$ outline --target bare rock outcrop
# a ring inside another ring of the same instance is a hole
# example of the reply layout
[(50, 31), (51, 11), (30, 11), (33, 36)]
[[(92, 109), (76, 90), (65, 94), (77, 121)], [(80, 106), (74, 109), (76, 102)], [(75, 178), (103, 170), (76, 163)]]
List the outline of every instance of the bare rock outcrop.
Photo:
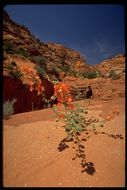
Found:
[(93, 65), (93, 70), (98, 70), (100, 71), (102, 76), (105, 77), (109, 77), (114, 74), (117, 74), (115, 75), (122, 77), (120, 76), (125, 75), (125, 55), (121, 54), (119, 54), (111, 58), (105, 60), (98, 64), (94, 66)]
[(69, 85), (70, 89), (70, 93), (72, 94), (74, 100), (78, 100), (84, 98), (84, 99), (87, 98), (91, 98), (92, 94), (91, 96), (91, 89), (89, 87), (90, 83), (89, 85), (89, 80), (84, 80), (73, 77), (65, 77), (63, 81), (64, 83)]

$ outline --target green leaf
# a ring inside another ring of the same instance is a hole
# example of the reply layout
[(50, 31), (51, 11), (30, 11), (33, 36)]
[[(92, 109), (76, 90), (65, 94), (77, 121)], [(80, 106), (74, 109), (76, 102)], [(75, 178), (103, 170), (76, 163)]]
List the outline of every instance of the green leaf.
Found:
[(55, 106), (51, 107), (55, 110), (58, 110), (57, 106)]

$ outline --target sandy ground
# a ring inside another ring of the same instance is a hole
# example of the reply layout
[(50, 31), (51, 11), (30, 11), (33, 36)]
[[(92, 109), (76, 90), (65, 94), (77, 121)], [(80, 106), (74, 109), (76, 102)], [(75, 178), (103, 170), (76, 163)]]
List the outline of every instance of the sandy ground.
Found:
[(3, 185), (6, 187), (75, 187), (125, 187), (125, 100), (123, 97), (118, 99), (110, 100), (94, 100), (80, 101), (80, 105), (88, 107), (88, 114), (99, 117), (102, 119), (115, 108), (119, 109), (119, 114), (114, 116), (112, 120), (105, 122), (104, 127), (102, 128), (97, 127), (97, 133), (89, 132), (88, 133), (84, 132), (80, 138), (81, 139), (81, 143), (84, 147), (84, 154), (86, 162), (90, 164), (89, 170), (82, 172), (82, 168), (81, 164), (82, 158), (78, 157), (73, 159), (76, 154), (76, 145), (73, 141), (68, 143), (69, 148), (59, 152), (58, 146), (62, 139), (66, 137), (62, 121), (56, 122), (56, 116), (52, 109), (50, 108), (44, 110), (36, 111), (13, 115), (9, 120), (3, 120)]

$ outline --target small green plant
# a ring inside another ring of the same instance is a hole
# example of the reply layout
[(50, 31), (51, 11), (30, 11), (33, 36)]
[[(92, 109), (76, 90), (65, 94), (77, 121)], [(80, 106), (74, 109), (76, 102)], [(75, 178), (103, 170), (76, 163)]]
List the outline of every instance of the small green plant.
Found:
[(23, 74), (19, 71), (21, 70), (17, 70), (13, 71), (14, 70), (10, 71), (11, 76), (13, 76), (13, 78), (18, 79), (20, 79), (22, 75)]
[(81, 75), (85, 78), (91, 79), (96, 78), (100, 76), (101, 76), (101, 75), (100, 71), (89, 71), (91, 72), (86, 72)]
[(11, 101), (9, 101), (9, 100), (4, 103), (3, 106), (3, 116), (5, 119), (10, 117), (14, 112), (14, 104), (17, 100), (15, 98)]
[(6, 68), (10, 70), (13, 70), (13, 66), (14, 67), (12, 63), (9, 63)]
[(76, 97), (75, 95), (76, 100), (80, 100), (85, 98), (86, 97), (86, 93), (85, 95), (86, 92), (77, 92)]
[(46, 76), (46, 72), (41, 66), (37, 65), (36, 64), (35, 68), (37, 71), (37, 73), (43, 77), (45, 77)]
[(83, 110), (85, 109), (82, 109), (78, 104), (76, 105), (74, 110), (69, 110), (69, 111), (66, 116), (64, 120), (65, 124), (65, 130), (68, 134), (68, 138), (71, 138), (76, 136), (76, 134), (85, 130), (84, 121), (84, 115), (83, 117), (82, 113), (86, 113), (84, 114), (88, 113)]

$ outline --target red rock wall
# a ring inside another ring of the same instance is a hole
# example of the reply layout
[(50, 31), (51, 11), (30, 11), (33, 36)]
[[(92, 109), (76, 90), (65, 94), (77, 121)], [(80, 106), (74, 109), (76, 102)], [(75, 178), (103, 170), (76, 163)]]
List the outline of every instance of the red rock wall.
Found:
[[(34, 109), (40, 109), (44, 108), (45, 103), (42, 100), (42, 96), (40, 95), (38, 96), (36, 91), (35, 90), (31, 92), (27, 89), (25, 85), (22, 84), (21, 80), (17, 79), (14, 79), (8, 76), (4, 76), (3, 79), (3, 97), (4, 101), (11, 100), (14, 98), (17, 99), (16, 104), (15, 102), (14, 107), (15, 113), (20, 113), (25, 112), (32, 111), (32, 104), (33, 102)], [(47, 80), (45, 79), (43, 79), (42, 82), (45, 89), (45, 96), (48, 100), (52, 96), (54, 92), (53, 88), (53, 84)], [(53, 102), (52, 103), (53, 105)]]

